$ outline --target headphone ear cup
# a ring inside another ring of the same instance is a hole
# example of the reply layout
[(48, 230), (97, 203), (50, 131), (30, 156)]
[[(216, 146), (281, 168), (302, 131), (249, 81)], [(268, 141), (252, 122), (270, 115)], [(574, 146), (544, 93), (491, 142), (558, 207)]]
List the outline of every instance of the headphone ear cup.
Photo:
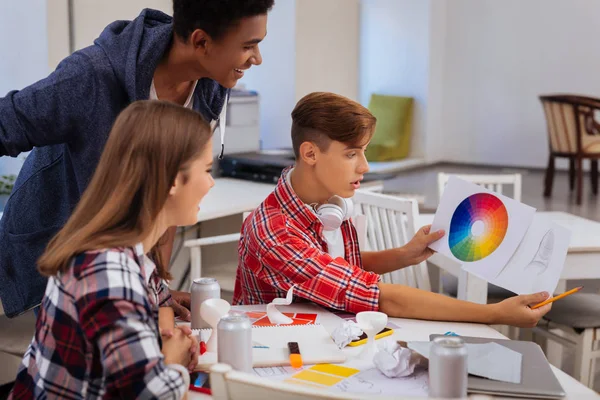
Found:
[(340, 207), (343, 213), (343, 217), (342, 220), (344, 221), (349, 219), (353, 216), (354, 212), (354, 207), (353, 202), (351, 198), (343, 198), (339, 196), (333, 196), (328, 200), (328, 204), (334, 204)]
[(341, 225), (344, 219), (345, 214), (342, 209), (338, 206), (334, 204), (324, 204), (316, 210), (317, 216), (323, 225), (324, 229), (329, 231), (338, 229)]

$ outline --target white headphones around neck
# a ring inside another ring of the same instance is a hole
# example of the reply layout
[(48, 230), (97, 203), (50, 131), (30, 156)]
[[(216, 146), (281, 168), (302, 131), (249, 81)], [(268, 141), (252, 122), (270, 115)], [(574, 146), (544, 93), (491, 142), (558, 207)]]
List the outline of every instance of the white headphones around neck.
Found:
[(327, 203), (320, 206), (315, 210), (317, 216), (326, 231), (332, 231), (338, 229), (341, 225), (343, 221), (347, 220), (353, 216), (354, 206), (351, 198), (343, 198), (338, 196), (334, 196), (329, 199)]

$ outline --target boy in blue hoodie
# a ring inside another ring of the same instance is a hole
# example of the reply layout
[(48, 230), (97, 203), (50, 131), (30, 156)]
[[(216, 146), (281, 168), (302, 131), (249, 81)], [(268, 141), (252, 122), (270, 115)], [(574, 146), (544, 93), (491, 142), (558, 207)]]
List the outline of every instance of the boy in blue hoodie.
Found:
[[(251, 66), (261, 64), (262, 60), (258, 45), (266, 35), (267, 14), (275, 0), (173, 0), (173, 18), (156, 10), (145, 9), (134, 21), (117, 21), (109, 25), (92, 45), (74, 53), (62, 61), (51, 75), (19, 91), (12, 91), (0, 100), (0, 156), (13, 156), (31, 150), (18, 177), (0, 223), (0, 296), (6, 315), (12, 317), (38, 305), (44, 293), (46, 281), (37, 271), (36, 262), (51, 238), (64, 224), (77, 204), (95, 169), (116, 116), (129, 104), (137, 100), (158, 99), (170, 101), (195, 110), (215, 126), (224, 108), (229, 91)], [(189, 294), (172, 292), (175, 300), (172, 305), (180, 316), (189, 319), (189, 312), (179, 305), (189, 303)], [(168, 261), (174, 233), (172, 228), (168, 235), (166, 251), (161, 251), (161, 259)]]

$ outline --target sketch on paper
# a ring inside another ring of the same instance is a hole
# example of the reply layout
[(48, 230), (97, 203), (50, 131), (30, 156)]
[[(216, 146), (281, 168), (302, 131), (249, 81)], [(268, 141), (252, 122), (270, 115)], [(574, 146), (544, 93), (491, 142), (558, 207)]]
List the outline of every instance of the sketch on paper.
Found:
[(554, 293), (562, 272), (568, 250), (571, 235), (569, 230), (536, 214), (523, 240), (507, 264), (490, 282), (518, 294), (527, 294), (542, 291)]
[(375, 394), (391, 396), (397, 396), (400, 394), (407, 397), (427, 397), (429, 384), (428, 381), (428, 372), (424, 369), (417, 369), (411, 376), (399, 378), (388, 378), (375, 368), (362, 370), (360, 373), (346, 379), (335, 386), (332, 390), (349, 393), (364, 394)]
[(533, 271), (534, 274), (540, 275), (546, 271), (549, 265), (550, 261), (554, 248), (554, 230), (550, 229), (543, 237), (540, 243), (538, 250), (535, 255), (533, 259), (527, 266), (525, 269), (529, 271)]

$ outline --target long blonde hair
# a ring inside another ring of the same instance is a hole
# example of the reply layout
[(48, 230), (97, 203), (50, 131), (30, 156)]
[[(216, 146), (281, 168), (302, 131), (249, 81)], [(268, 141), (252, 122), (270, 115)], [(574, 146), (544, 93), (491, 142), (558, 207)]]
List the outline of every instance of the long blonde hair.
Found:
[[(202, 154), (211, 136), (211, 129), (199, 113), (170, 103), (158, 101), (139, 101), (131, 104), (118, 116), (112, 129), (94, 175), (73, 213), (65, 225), (51, 241), (38, 262), (39, 271), (44, 275), (51, 276), (67, 269), (73, 257), (86, 251), (119, 247), (132, 247), (149, 235), (174, 183), (178, 173), (182, 172), (185, 184), (188, 165)], [(159, 273), (164, 279), (171, 277), (155, 249), (152, 254)]]

